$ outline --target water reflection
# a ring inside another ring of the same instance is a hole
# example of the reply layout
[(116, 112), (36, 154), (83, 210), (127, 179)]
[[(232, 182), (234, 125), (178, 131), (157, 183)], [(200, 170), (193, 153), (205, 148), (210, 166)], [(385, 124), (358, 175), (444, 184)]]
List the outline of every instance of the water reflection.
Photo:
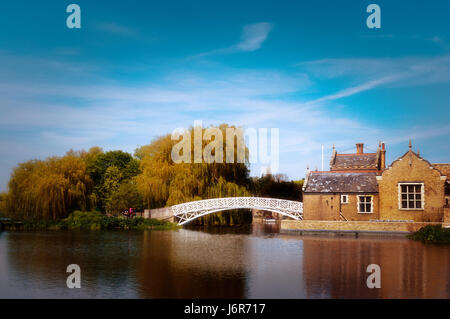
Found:
[[(303, 240), (304, 257), (304, 276), (307, 289), (307, 297), (357, 298), (448, 298), (450, 288), (449, 273), (450, 256), (448, 248), (431, 245), (425, 245), (405, 239), (387, 239), (361, 238), (357, 239), (333, 238), (309, 238)], [(369, 275), (366, 271), (368, 264), (378, 264), (381, 268), (381, 289), (368, 289), (365, 280)]]
[[(402, 238), (365, 238), (301, 237), (278, 234), (279, 224), (262, 224), (247, 228), (183, 229), (179, 231), (114, 232), (0, 232), (0, 297), (51, 298), (295, 298), (448, 298), (450, 289), (449, 270), (450, 249), (444, 246), (425, 245)], [(80, 265), (82, 273), (82, 289), (66, 289), (66, 266), (72, 263)], [(381, 289), (369, 289), (366, 285), (366, 266), (373, 263), (381, 266)]]
[(148, 298), (207, 298), (211, 297), (220, 298), (241, 298), (245, 297), (243, 288), (245, 283), (245, 268), (244, 263), (245, 241), (243, 236), (229, 235), (216, 236), (197, 231), (182, 230), (178, 232), (145, 232), (143, 243), (136, 274), (141, 297)]

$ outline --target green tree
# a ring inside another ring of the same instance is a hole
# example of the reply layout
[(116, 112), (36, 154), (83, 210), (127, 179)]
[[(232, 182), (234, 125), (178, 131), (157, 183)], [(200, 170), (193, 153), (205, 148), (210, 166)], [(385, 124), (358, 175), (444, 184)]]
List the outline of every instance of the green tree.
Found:
[(119, 150), (103, 153), (100, 148), (96, 147), (90, 149), (83, 157), (87, 165), (91, 177), (94, 182), (95, 186), (93, 193), (90, 197), (91, 202), (96, 204), (97, 208), (102, 211), (105, 211), (108, 204), (109, 197), (116, 191), (120, 184), (124, 181), (130, 180), (140, 173), (140, 165), (139, 160), (128, 153)]
[(142, 197), (138, 190), (135, 182), (129, 180), (124, 182), (119, 186), (117, 190), (112, 193), (109, 199), (107, 206), (107, 211), (114, 214), (118, 214), (126, 209), (133, 208), (139, 211), (143, 210), (144, 206)]
[(287, 176), (280, 174), (265, 174), (259, 178), (253, 178), (251, 185), (251, 192), (257, 196), (264, 197), (268, 197), (292, 200), (297, 201), (302, 201), (302, 192), (303, 180), (299, 181), (289, 181)]

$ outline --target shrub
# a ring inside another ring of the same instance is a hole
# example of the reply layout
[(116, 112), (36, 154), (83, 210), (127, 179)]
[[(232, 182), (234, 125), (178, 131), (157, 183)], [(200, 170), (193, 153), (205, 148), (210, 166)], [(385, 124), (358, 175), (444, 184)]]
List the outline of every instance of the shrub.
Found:
[(113, 216), (106, 216), (98, 212), (87, 212), (75, 211), (66, 218), (58, 221), (48, 220), (25, 220), (20, 227), (13, 224), (8, 228), (11, 230), (19, 229), (30, 230), (102, 230), (136, 230), (157, 229), (166, 230), (179, 228), (179, 226), (170, 222), (151, 219), (145, 219), (141, 217), (133, 218), (128, 218)]
[(444, 228), (440, 225), (429, 225), (420, 229), (416, 232), (408, 236), (411, 239), (420, 241), (426, 243), (450, 244), (450, 228)]

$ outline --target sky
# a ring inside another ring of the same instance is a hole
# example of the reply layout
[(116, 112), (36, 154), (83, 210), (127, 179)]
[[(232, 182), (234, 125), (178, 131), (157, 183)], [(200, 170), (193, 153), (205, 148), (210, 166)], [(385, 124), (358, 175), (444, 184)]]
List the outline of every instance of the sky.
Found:
[[(450, 2), (435, 0), (431, 5), (424, 1), (331, 0), (303, 1), (88, 1), (16, 1), (1, 2), (0, 21), (0, 191), (6, 190), (11, 171), (20, 162), (63, 154), (70, 149), (78, 150), (98, 146), (106, 150), (120, 149), (133, 153), (137, 147), (148, 144), (154, 138), (171, 132), (176, 128), (192, 126), (197, 119), (205, 126), (227, 123), (248, 128), (279, 128), (280, 154), (279, 172), (293, 179), (304, 178), (306, 167), (321, 169), (322, 144), (327, 171), (333, 143), (339, 153), (355, 152), (355, 143), (364, 142), (366, 152), (375, 152), (380, 140), (386, 143), (388, 164), (408, 150), (408, 140), (412, 139), (413, 149), (431, 162), (450, 162), (450, 18)], [(81, 29), (68, 29), (66, 7), (73, 2), (81, 7)], [(368, 29), (366, 7), (373, 2), (381, 7), (381, 29)], [(252, 165), (251, 175), (260, 175), (260, 166)]]

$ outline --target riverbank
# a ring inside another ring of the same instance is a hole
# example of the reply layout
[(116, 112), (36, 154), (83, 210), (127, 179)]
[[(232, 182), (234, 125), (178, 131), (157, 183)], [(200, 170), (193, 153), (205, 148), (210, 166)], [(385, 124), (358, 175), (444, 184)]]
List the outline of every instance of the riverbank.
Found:
[(55, 221), (47, 220), (26, 220), (22, 221), (12, 220), (7, 223), (3, 223), (3, 229), (6, 230), (146, 230), (150, 229), (157, 230), (175, 230), (181, 228), (181, 227), (174, 223), (155, 219), (145, 219), (140, 217), (132, 218), (128, 218), (112, 216), (106, 216), (98, 212), (85, 212), (75, 211), (68, 216), (67, 218)]
[(430, 226), (441, 225), (441, 223), (417, 222), (395, 222), (349, 221), (341, 221), (307, 220), (303, 220), (299, 221), (295, 220), (282, 220), (280, 228), (280, 232), (285, 233), (312, 234), (346, 235), (355, 236), (370, 234), (385, 235), (401, 235), (406, 236), (418, 231), (423, 227)]

